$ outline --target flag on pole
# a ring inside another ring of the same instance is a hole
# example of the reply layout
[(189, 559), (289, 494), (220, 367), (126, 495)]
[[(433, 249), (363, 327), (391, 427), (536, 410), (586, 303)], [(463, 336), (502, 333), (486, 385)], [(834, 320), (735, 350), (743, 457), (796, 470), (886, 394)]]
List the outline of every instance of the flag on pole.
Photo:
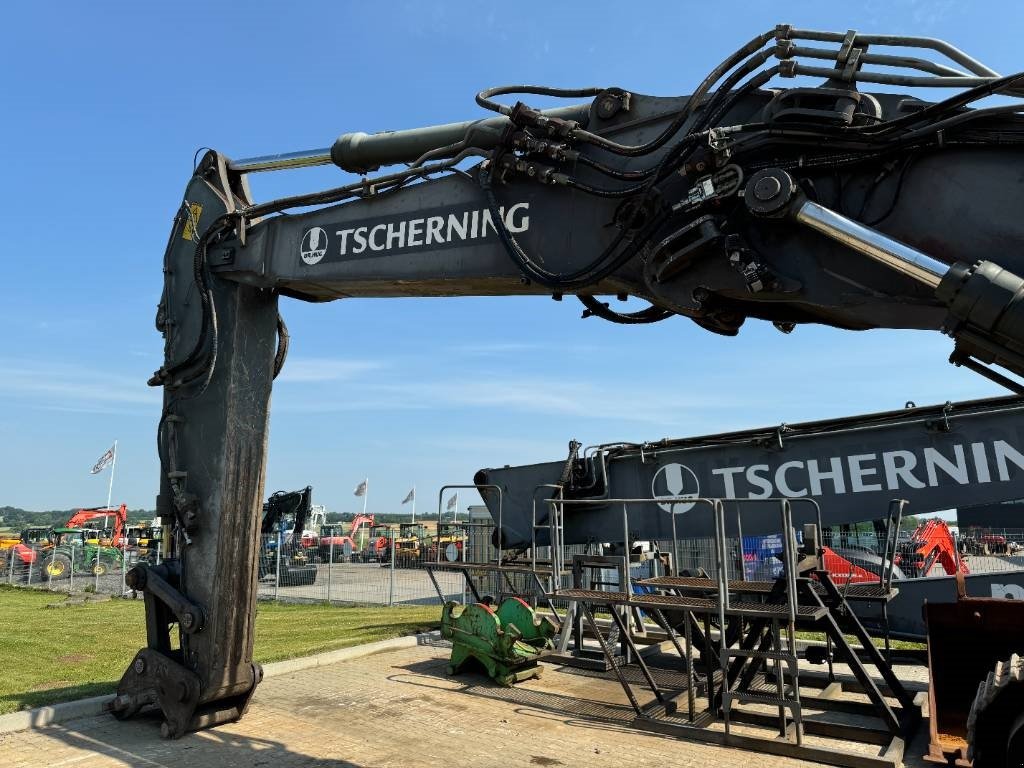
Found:
[(355, 488), (354, 495), (358, 497), (365, 496), (367, 492), (368, 478), (363, 481)]
[(90, 474), (97, 474), (101, 472), (114, 461), (115, 453), (115, 447), (112, 447), (101, 456), (90, 471)]
[(446, 511), (452, 511), (456, 509), (458, 494), (451, 496), (448, 501), (446, 507)]
[(415, 488), (412, 488), (406, 496), (401, 503), (404, 504), (403, 505), (407, 503), (415, 500)]

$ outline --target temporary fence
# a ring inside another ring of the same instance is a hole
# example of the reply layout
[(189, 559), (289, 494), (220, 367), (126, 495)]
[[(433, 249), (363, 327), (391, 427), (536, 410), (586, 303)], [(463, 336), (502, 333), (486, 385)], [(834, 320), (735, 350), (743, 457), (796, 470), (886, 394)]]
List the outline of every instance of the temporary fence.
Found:
[[(464, 600), (471, 592), (462, 572), (435, 569), (433, 581), (425, 566), (429, 563), (494, 563), (498, 556), (491, 522), (468, 522), (439, 531), (422, 530), (414, 536), (393, 528), (359, 540), (346, 539), (342, 545), (333, 537), (303, 539), (293, 544), (288, 534), (272, 534), (260, 538), (258, 596), (263, 599), (293, 602), (326, 602), (342, 604), (440, 604), (439, 590), (446, 600)], [(22, 544), (0, 553), (0, 583), (59, 591), (91, 591), (112, 595), (131, 594), (124, 582), (125, 572), (139, 562), (157, 563), (163, 559), (161, 542), (151, 542), (149, 547), (130, 546), (125, 551), (98, 543), (74, 541), (65, 546), (35, 549)], [(959, 554), (972, 574), (1024, 570), (1024, 528), (1012, 529), (960, 529), (957, 538)], [(771, 580), (781, 572), (782, 536), (734, 536), (726, 538), (726, 570), (730, 579)], [(832, 530), (823, 537), (825, 543), (847, 559), (872, 572), (885, 566), (879, 559), (885, 545), (874, 532)], [(679, 538), (674, 553), (671, 541), (656, 543), (668, 567), (691, 574), (714, 572), (714, 540), (709, 538)], [(532, 595), (541, 591), (530, 573), (476, 572), (469, 573), (478, 594), (499, 597), (510, 594)], [(568, 586), (567, 574), (555, 576), (541, 568), (540, 588), (546, 591)], [(564, 546), (563, 557), (570, 559), (573, 554), (600, 554), (600, 544)], [(550, 563), (550, 548), (541, 546), (524, 562)], [(597, 588), (616, 574), (587, 574)], [(638, 564), (634, 568), (650, 570), (651, 564)], [(936, 566), (930, 575), (939, 575), (942, 569)], [(899, 544), (905, 543), (907, 534), (901, 534)]]
[[(333, 537), (325, 543), (310, 539), (294, 545), (287, 537), (271, 535), (262, 537), (259, 562), (259, 596), (263, 599), (293, 602), (318, 602), (389, 605), (404, 604), (440, 604), (440, 597), (423, 565), (430, 556), (436, 557), (437, 538), (400, 536), (397, 531), (389, 531), (385, 535), (374, 537), (363, 547), (354, 547), (347, 541), (339, 547)], [(461, 599), (465, 588), (455, 574), (444, 574), (439, 581), (447, 599)], [(453, 543), (457, 558), (464, 557), (465, 541), (441, 543)]]
[(4, 551), (0, 559), (0, 583), (59, 591), (86, 591), (104, 594), (122, 594), (125, 590), (124, 580), (126, 571), (142, 558), (154, 563), (159, 561), (159, 552), (141, 553), (138, 548), (121, 549), (101, 543), (86, 543), (73, 541), (50, 547), (31, 547), (21, 544)]

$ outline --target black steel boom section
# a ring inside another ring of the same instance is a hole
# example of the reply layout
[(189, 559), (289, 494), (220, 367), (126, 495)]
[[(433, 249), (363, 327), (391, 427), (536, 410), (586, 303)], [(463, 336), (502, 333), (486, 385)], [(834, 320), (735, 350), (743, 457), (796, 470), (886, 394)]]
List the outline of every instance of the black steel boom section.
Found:
[[(546, 484), (559, 484), (565, 498), (591, 500), (583, 511), (567, 505), (561, 535), (564, 545), (622, 540), (621, 509), (601, 499), (630, 497), (653, 500), (630, 509), (630, 536), (637, 541), (671, 541), (674, 523), (689, 539), (714, 536), (713, 515), (698, 504), (658, 501), (659, 497), (700, 496), (725, 500), (733, 535), (741, 512), (743, 536), (776, 534), (779, 520), (766, 509), (767, 498), (811, 498), (819, 504), (822, 524), (829, 528), (883, 517), (892, 498), (907, 500), (909, 513), (919, 514), (1024, 497), (1024, 401), (1017, 396), (898, 410), (802, 424), (783, 424), (764, 428), (638, 444), (590, 446), (572, 461), (569, 473), (564, 459), (537, 464), (480, 470), (474, 480), (480, 485), (502, 488), (501, 503), (487, 490), (480, 491), (495, 521), (500, 519), (504, 545), (511, 549), (548, 544), (548, 529), (533, 530), (534, 518), (541, 525), (548, 520), (547, 504), (535, 512), (534, 491)], [(813, 515), (797, 522), (818, 522)]]

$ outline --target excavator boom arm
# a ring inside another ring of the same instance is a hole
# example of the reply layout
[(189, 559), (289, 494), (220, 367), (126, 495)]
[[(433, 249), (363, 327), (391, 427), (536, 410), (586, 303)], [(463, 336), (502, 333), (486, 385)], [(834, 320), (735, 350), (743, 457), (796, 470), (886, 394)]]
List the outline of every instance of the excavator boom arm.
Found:
[(96, 519), (113, 517), (114, 523), (112, 542), (113, 546), (119, 546), (123, 539), (124, 529), (127, 523), (127, 506), (123, 504), (116, 508), (104, 508), (82, 509), (75, 513), (67, 522), (65, 527), (80, 527), (85, 523)]
[[(953, 360), (1017, 387), (988, 364), (1024, 374), (1024, 224), (1015, 195), (1024, 156), (1017, 106), (976, 107), (985, 97), (1019, 98), (1024, 76), (1003, 77), (944, 42), (920, 38), (813, 32), (781, 26), (756, 37), (722, 62), (686, 97), (652, 97), (619, 88), (494, 88), (476, 95), (487, 119), (378, 135), (346, 134), (327, 150), (234, 161), (212, 150), (199, 162), (175, 219), (164, 258), (164, 289), (156, 322), (165, 339), (165, 361), (149, 382), (165, 390), (158, 432), (161, 472), (157, 512), (173, 532), (166, 563), (131, 570), (127, 582), (147, 595), (147, 643), (121, 681), (113, 711), (123, 718), (152, 702), (162, 709), (168, 736), (240, 717), (262, 673), (252, 660), (259, 527), (271, 382), (284, 364), (289, 336), (277, 309), (280, 296), (320, 302), (353, 296), (577, 295), (589, 315), (618, 323), (645, 324), (681, 315), (714, 332), (734, 336), (749, 317), (771, 321), (784, 333), (807, 321), (854, 329), (879, 327), (941, 329), (957, 339)], [(321, 192), (258, 203), (251, 199), (246, 174), (327, 162), (360, 174), (383, 167), (384, 173)], [(933, 87), (957, 89), (957, 95), (935, 104), (911, 96), (863, 91), (875, 84), (911, 90)], [(571, 107), (545, 112), (508, 96), (571, 98)], [(596, 295), (638, 296), (650, 305), (637, 311), (618, 311)], [(932, 58), (879, 53), (887, 44), (919, 49)]]

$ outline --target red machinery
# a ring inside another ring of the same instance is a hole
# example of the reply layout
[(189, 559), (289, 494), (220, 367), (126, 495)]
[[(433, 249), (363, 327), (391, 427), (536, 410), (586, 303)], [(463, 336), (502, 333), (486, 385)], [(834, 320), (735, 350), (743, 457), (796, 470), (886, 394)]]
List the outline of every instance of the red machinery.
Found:
[(319, 539), (319, 551), (321, 559), (332, 558), (331, 550), (333, 549), (333, 556), (336, 560), (341, 557), (346, 543), (350, 545), (352, 552), (356, 552), (358, 548), (355, 539), (357, 533), (363, 525), (370, 527), (374, 526), (375, 520), (374, 515), (359, 514), (354, 517), (348, 535), (342, 535), (341, 530), (341, 524), (325, 525), (321, 527), (321, 535)]
[[(911, 534), (908, 540), (897, 544), (892, 565), (896, 567), (895, 575), (897, 579), (929, 576), (936, 565), (941, 566), (946, 575), (965, 574), (970, 572), (965, 560), (960, 557), (956, 540), (951, 530), (943, 520), (936, 518), (921, 523)], [(824, 549), (824, 564), (836, 584), (858, 584), (879, 582), (887, 564), (882, 559), (862, 547), (848, 547), (837, 550), (827, 546)]]
[(14, 566), (20, 573), (22, 568), (26, 568), (38, 560), (38, 552), (34, 549), (22, 543), (18, 543), (7, 549), (0, 551), (0, 575), (5, 575), (11, 567), (11, 561), (13, 560)]
[(942, 519), (934, 518), (921, 523), (912, 533), (909, 541), (899, 544), (894, 562), (910, 577), (928, 576), (935, 565), (940, 565), (947, 575), (970, 574), (967, 564), (959, 555), (955, 538), (947, 524)]
[(80, 509), (67, 521), (66, 528), (82, 527), (84, 523), (101, 518), (114, 517), (114, 527), (110, 545), (117, 548), (124, 548), (124, 532), (127, 522), (127, 504), (122, 504), (117, 508), (98, 507)]
[(834, 583), (841, 586), (847, 584), (877, 583), (881, 581), (881, 576), (856, 564), (826, 545), (823, 550), (824, 567), (829, 573)]
[(389, 542), (397, 536), (391, 525), (383, 524), (371, 526), (370, 535), (369, 540), (363, 552), (363, 557), (367, 562), (383, 560), (388, 552)]

